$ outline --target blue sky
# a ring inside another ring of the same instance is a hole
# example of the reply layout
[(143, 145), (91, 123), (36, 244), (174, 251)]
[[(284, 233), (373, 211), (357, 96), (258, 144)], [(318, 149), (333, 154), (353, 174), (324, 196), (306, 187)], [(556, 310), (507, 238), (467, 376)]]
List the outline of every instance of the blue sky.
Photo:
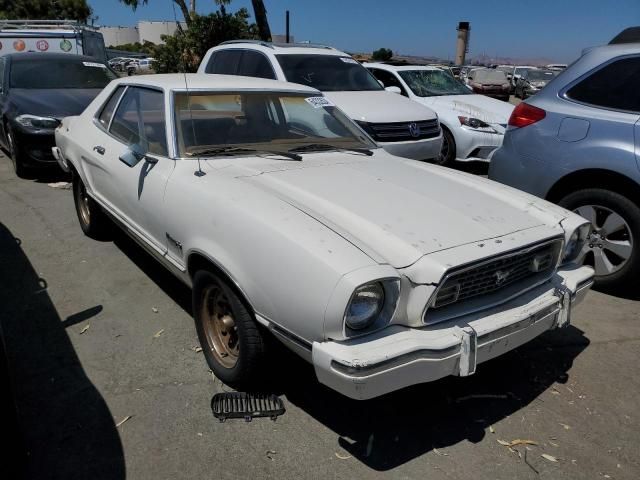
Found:
[[(542, 0), (532, 1), (514, 0), (399, 0), (383, 2), (379, 0), (265, 0), (272, 33), (284, 33), (284, 16), (287, 9), (291, 10), (291, 32), (296, 39), (329, 44), (341, 49), (353, 52), (369, 52), (380, 47), (387, 47), (400, 54), (430, 55), (453, 59), (455, 52), (455, 29), (459, 21), (470, 21), (472, 29), (470, 55), (485, 54), (491, 56), (526, 58), (542, 57), (559, 62), (568, 62), (576, 58), (584, 47), (606, 43), (623, 28), (640, 24), (640, 0)], [(172, 0), (149, 0), (149, 4), (133, 12), (116, 0), (89, 0), (100, 25), (133, 25), (139, 20), (173, 20)], [(207, 13), (215, 8), (213, 0), (198, 0), (199, 13)], [(245, 7), (252, 13), (250, 0), (233, 0), (229, 10)], [(180, 11), (176, 7), (177, 16), (181, 20)]]

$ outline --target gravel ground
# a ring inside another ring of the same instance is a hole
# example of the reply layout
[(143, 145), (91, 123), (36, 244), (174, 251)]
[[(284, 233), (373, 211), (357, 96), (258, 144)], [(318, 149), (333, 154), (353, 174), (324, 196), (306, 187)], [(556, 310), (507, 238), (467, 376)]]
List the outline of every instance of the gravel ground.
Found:
[[(549, 332), (516, 351), (480, 366), (474, 377), (449, 379), (410, 388), (369, 402), (354, 402), (316, 383), (311, 368), (290, 354), (280, 353), (277, 367), (265, 383), (283, 399), (288, 412), (276, 422), (266, 420), (217, 422), (210, 411), (210, 397), (226, 388), (212, 377), (201, 354), (194, 350), (198, 344), (190, 313), (190, 293), (127, 238), (117, 234), (113, 242), (96, 242), (81, 235), (69, 190), (47, 186), (62, 179), (18, 180), (6, 158), (0, 158), (0, 315), (21, 433), (12, 443), (15, 452), (27, 449), (26, 461), (13, 454), (14, 464), (26, 467), (28, 478), (143, 479), (212, 478), (394, 478), (465, 479), (469, 478), (640, 479), (640, 380), (632, 367), (640, 356), (640, 302), (592, 292), (574, 314), (570, 328)], [(509, 448), (501, 443), (521, 439), (536, 443)], [(9, 402), (3, 402), (3, 413), (10, 417)]]

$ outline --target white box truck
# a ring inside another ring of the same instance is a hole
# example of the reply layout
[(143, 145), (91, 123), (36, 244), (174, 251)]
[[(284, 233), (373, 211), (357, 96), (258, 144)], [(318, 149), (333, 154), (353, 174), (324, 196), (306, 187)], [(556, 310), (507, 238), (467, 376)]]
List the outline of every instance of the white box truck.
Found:
[(107, 61), (106, 50), (102, 34), (94, 28), (74, 21), (64, 20), (0, 20), (0, 55), (19, 52), (52, 52), (87, 55), (105, 62)]

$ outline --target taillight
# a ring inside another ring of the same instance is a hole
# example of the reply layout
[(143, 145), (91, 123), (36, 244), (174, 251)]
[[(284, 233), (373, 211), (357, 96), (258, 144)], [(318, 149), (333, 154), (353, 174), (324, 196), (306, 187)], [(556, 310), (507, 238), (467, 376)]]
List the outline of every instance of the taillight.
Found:
[(516, 127), (524, 127), (535, 123), (545, 118), (546, 114), (544, 110), (523, 102), (517, 105), (512, 112), (508, 122), (508, 125)]

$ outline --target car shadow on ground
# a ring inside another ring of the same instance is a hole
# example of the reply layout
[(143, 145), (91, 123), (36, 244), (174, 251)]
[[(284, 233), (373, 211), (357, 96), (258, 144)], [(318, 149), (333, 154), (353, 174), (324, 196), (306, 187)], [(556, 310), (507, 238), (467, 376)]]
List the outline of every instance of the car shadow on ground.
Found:
[(153, 257), (149, 254), (127, 235), (114, 225), (110, 233), (110, 238), (117, 247), (167, 295), (179, 306), (187, 313), (191, 316), (192, 310), (191, 290), (186, 285), (173, 275)]
[(387, 471), (435, 449), (445, 448), (466, 440), (475, 443), (481, 441), (491, 425), (515, 413), (532, 402), (542, 402), (539, 396), (556, 382), (566, 383), (572, 362), (590, 342), (579, 329), (571, 326), (561, 331), (550, 332), (517, 350), (479, 366), (475, 375), (466, 378), (450, 377), (432, 383), (413, 386), (378, 398), (366, 401), (351, 400), (317, 383), (312, 367), (292, 356), (291, 361), (277, 365), (289, 365), (285, 370), (278, 369), (278, 393), (335, 432), (340, 446), (355, 458), (377, 471)]
[[(430, 451), (454, 445), (462, 441), (478, 442), (483, 439), (490, 425), (516, 413), (531, 402), (544, 402), (538, 397), (555, 383), (567, 383), (572, 362), (590, 343), (582, 331), (572, 325), (564, 329), (549, 332), (518, 349), (479, 366), (475, 375), (466, 378), (450, 377), (433, 383), (414, 386), (368, 401), (352, 400), (318, 383), (312, 366), (274, 340), (270, 343), (272, 356), (260, 385), (255, 385), (255, 391), (280, 395), (288, 403), (294, 405), (336, 433), (336, 443), (358, 460), (377, 471), (388, 471)], [(126, 235), (117, 233), (114, 240), (119, 249), (186, 312), (191, 313), (190, 290), (165, 269)]]
[[(65, 328), (100, 311), (100, 305), (71, 316), (65, 326), (48, 295), (46, 280), (40, 277), (21, 248), (21, 242), (0, 222), (0, 319), (2, 338), (6, 352), (6, 363), (10, 383), (1, 387), (2, 396), (13, 394), (17, 412), (15, 416), (24, 453), (13, 467), (21, 469), (23, 474), (15, 474), (10, 478), (125, 479), (125, 465), (122, 445), (112, 416), (103, 398), (84, 372)], [(20, 442), (5, 435), (5, 441)], [(15, 412), (5, 412), (8, 418)], [(3, 470), (8, 466), (3, 461)]]
[(486, 177), (488, 175), (489, 167), (489, 162), (474, 161), (472, 162), (456, 162), (453, 166), (454, 169), (469, 173)]

